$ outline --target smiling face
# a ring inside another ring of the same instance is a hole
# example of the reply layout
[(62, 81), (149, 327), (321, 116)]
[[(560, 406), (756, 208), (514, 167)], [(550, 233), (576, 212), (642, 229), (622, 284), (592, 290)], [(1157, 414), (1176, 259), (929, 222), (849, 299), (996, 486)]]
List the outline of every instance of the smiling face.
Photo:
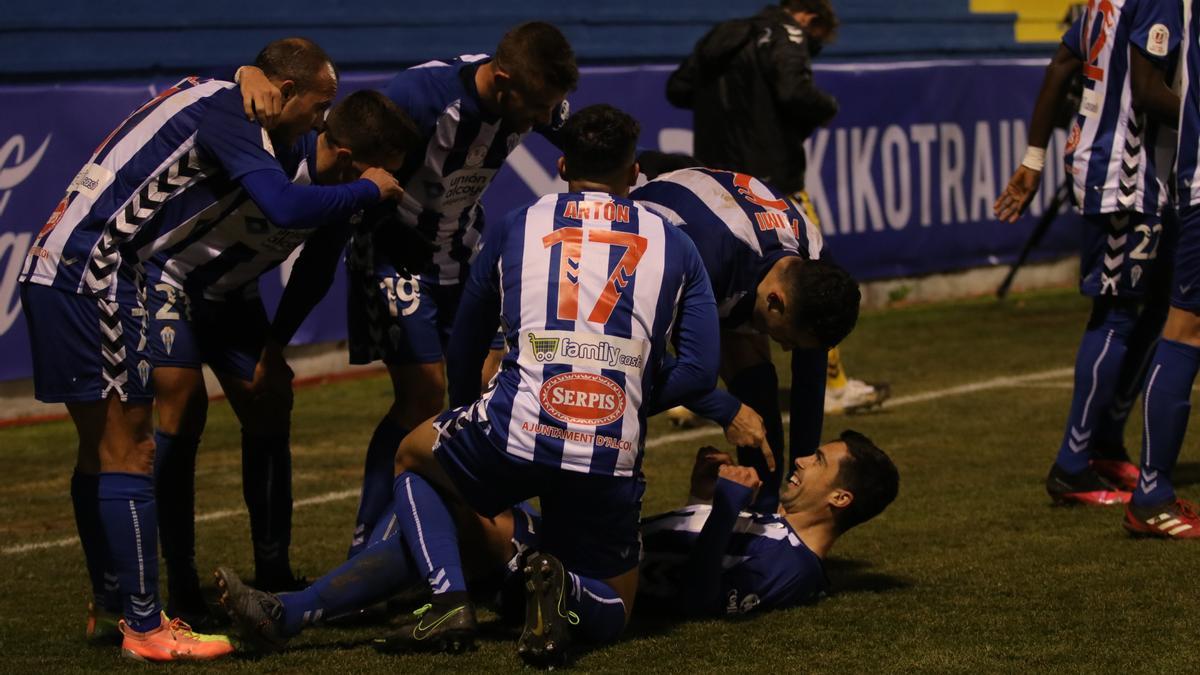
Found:
[(838, 477), (842, 461), (849, 455), (846, 443), (841, 441), (834, 441), (821, 446), (811, 455), (798, 458), (793, 462), (794, 470), (782, 490), (780, 500), (783, 509), (788, 513), (825, 509), (831, 506), (845, 507), (853, 497), (847, 491), (840, 487)]

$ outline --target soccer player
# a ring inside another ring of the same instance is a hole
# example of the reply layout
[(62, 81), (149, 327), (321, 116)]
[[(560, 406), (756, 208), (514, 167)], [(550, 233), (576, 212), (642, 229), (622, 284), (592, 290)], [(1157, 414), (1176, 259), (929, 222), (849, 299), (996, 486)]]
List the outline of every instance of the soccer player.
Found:
[[(222, 165), (241, 179), (191, 191), (179, 209), (186, 217), (145, 228), (129, 242), (137, 260), (145, 260), (150, 324), (148, 335), (158, 416), (155, 467), (163, 549), (168, 568), (169, 606), (189, 618), (206, 616), (194, 563), (194, 480), (196, 452), (206, 420), (208, 400), (201, 365), (211, 366), (242, 427), (243, 490), (250, 516), (257, 582), (263, 589), (288, 590), (303, 586), (293, 579), (287, 556), (291, 530), (290, 411), (290, 374), (281, 352), (303, 319), (327, 289), (357, 213), (362, 207), (403, 194), (392, 175), (418, 137), (413, 123), (381, 93), (368, 91), (352, 94), (332, 109), (320, 133), (307, 129), (297, 140), (276, 127), (273, 146), (264, 147), (261, 126), (241, 116), (241, 93), (233, 88), (220, 94), (210, 122), (228, 130)], [(304, 245), (272, 325), (258, 293), (258, 278), (281, 263), (300, 245)], [(276, 52), (270, 46), (259, 61), (281, 81), (304, 75), (287, 73), (290, 67), (303, 73), (303, 64), (272, 64)]]
[(718, 390), (687, 404), (690, 409), (724, 426), (729, 441), (739, 447), (739, 464), (756, 467), (764, 481), (753, 509), (770, 513), (777, 507), (782, 473), (774, 468), (783, 465), (783, 429), (778, 394), (778, 379), (770, 353), (772, 340), (792, 352), (791, 445), (792, 458), (812, 453), (820, 443), (826, 375), (826, 351), (848, 336), (857, 319), (861, 295), (855, 282), (843, 269), (824, 259), (821, 235), (804, 213), (766, 184), (746, 174), (702, 168), (687, 168), (663, 174), (634, 191), (631, 197), (679, 227), (697, 246), (709, 277), (721, 318), (721, 375), (729, 391)]
[[(391, 407), (379, 423), (367, 448), (362, 494), (349, 555), (359, 551), (390, 500), (394, 452), (402, 439), (416, 426), (442, 410), (446, 393), (445, 350), (470, 263), (485, 223), (480, 198), (508, 156), (532, 129), (552, 139), (567, 114), (566, 95), (575, 88), (579, 77), (572, 48), (558, 29), (542, 21), (517, 25), (502, 37), (493, 58), (481, 53), (425, 63), (397, 74), (384, 92), (416, 121), (423, 137), (425, 151), (412, 153), (397, 176), (407, 192), (399, 207), (399, 219), (436, 244), (432, 264), (414, 276), (401, 271), (380, 241), (386, 233), (376, 233), (368, 221), (354, 234), (347, 259), (350, 290), (348, 310), (351, 363), (362, 364), (382, 359), (391, 375), (394, 397)], [(269, 99), (269, 88), (253, 68), (244, 69), (241, 79), (247, 100)]]
[[(1178, 144), (1175, 168), (1177, 202), (1181, 227), (1174, 260), (1169, 312), (1160, 340), (1152, 353), (1144, 396), (1144, 430), (1138, 480), (1123, 520), (1124, 528), (1133, 535), (1173, 539), (1200, 539), (1200, 517), (1196, 505), (1176, 496), (1171, 477), (1184, 439), (1190, 411), (1190, 396), (1200, 362), (1200, 287), (1197, 282), (1200, 266), (1200, 191), (1197, 180), (1200, 152), (1200, 53), (1194, 43), (1200, 33), (1200, 7), (1191, 0), (1184, 0), (1181, 16), (1177, 15), (1150, 30), (1150, 38), (1158, 36), (1169, 45), (1182, 44), (1179, 81), (1182, 85), (1182, 104), (1178, 109)], [(1154, 108), (1171, 120), (1172, 93), (1158, 93)], [(1164, 3), (1163, 10), (1179, 9), (1178, 3)], [(1157, 91), (1157, 78), (1152, 78), (1153, 91)]]
[(1165, 83), (1179, 40), (1179, 31), (1170, 29), (1174, 3), (1137, 0), (1121, 4), (1091, 3), (1066, 33), (1047, 71), (1032, 115), (1027, 154), (994, 206), (997, 218), (1014, 223), (1027, 206), (1039, 186), (1054, 115), (1072, 75), (1081, 69), (1085, 80), (1082, 102), (1069, 134), (1065, 160), (1073, 181), (1074, 196), (1086, 221), (1081, 252), (1081, 292), (1092, 299), (1092, 312), (1077, 353), (1073, 398), (1062, 442), (1046, 481), (1047, 492), (1056, 502), (1103, 505), (1129, 502), (1137, 481), (1137, 471), (1124, 449), (1123, 432), (1129, 409), (1145, 376), (1145, 364), (1163, 325), (1163, 313), (1152, 300), (1169, 281), (1169, 250), (1173, 224), (1164, 214), (1170, 165), (1159, 150), (1171, 140), (1162, 123), (1174, 126), (1178, 102)]
[[(839, 22), (830, 0), (782, 0), (751, 17), (727, 20), (713, 27), (669, 78), (665, 95), (674, 106), (692, 110), (695, 135), (695, 157), (705, 166), (750, 174), (784, 194), (818, 226), (817, 216), (805, 191), (806, 155), (803, 142), (818, 128), (830, 123), (839, 109), (835, 98), (815, 85), (811, 63), (826, 45), (836, 38)], [(857, 412), (881, 405), (890, 396), (890, 388), (882, 383), (872, 384), (848, 377), (838, 348), (829, 350), (824, 407), (828, 414)]]
[[(426, 422), (404, 440), (397, 455), (393, 511), (413, 561), (432, 591), (431, 601), (390, 642), (397, 648), (455, 649), (472, 643), (476, 626), (449, 508), (470, 509), (489, 519), (526, 499), (539, 496), (544, 512), (543, 548), (528, 562), (529, 620), (518, 650), (534, 663), (556, 662), (573, 636), (596, 643), (614, 640), (625, 626), (636, 586), (639, 547), (637, 522), (644, 482), (640, 470), (647, 414), (710, 390), (716, 381), (717, 357), (707, 345), (718, 329), (715, 302), (695, 246), (679, 231), (626, 197), (639, 172), (634, 156), (639, 129), (634, 119), (610, 106), (597, 105), (580, 112), (564, 125), (559, 169), (571, 192), (549, 195), (509, 215), (501, 227), (489, 229), (464, 294), (451, 341), (449, 373), (452, 410)], [(509, 350), (488, 391), (479, 399), (479, 374), (499, 316)], [(581, 598), (558, 605), (566, 583), (577, 583), (589, 589)], [(677, 359), (665, 361), (668, 339), (673, 341)]]
[[(236, 134), (219, 122), (219, 103), (232, 84), (187, 78), (135, 111), (103, 141), (69, 187), (67, 193), (35, 241), (22, 274), (22, 299), (33, 340), (35, 383), (40, 400), (66, 402), (80, 437), (79, 460), (72, 481), (72, 499), (95, 598), (89, 607), (88, 635), (95, 635), (108, 617), (124, 615), (118, 624), (125, 656), (151, 661), (214, 658), (233, 651), (227, 639), (196, 634), (178, 619), (167, 619), (158, 600), (157, 519), (153, 474), (155, 447), (150, 437), (150, 364), (146, 331), (148, 320), (140, 268), (126, 261), (130, 245), (143, 233), (176, 222), (196, 205), (192, 195), (263, 175), (258, 171), (235, 178), (223, 161)], [(280, 128), (299, 133), (318, 124), (332, 93), (289, 79)], [(266, 155), (267, 134), (258, 127), (250, 140)], [(327, 57), (314, 69), (333, 77)]]
[[(643, 519), (641, 526), (644, 553), (638, 584), (639, 600), (662, 612), (686, 616), (738, 615), (814, 601), (823, 593), (827, 583), (823, 563), (842, 533), (878, 515), (896, 498), (899, 474), (889, 457), (862, 434), (845, 430), (837, 440), (820, 446), (814, 454), (796, 460), (777, 513), (749, 512), (748, 507), (761, 483), (754, 468), (733, 465), (731, 456), (709, 447), (697, 452), (687, 506)], [(403, 536), (393, 516), (380, 524), (362, 558), (353, 560), (328, 573), (303, 592), (274, 595), (245, 586), (227, 567), (217, 571), (223, 587), (222, 602), (244, 636), (265, 650), (278, 650), (309, 625), (368, 607), (422, 580), (407, 557)], [(542, 518), (523, 504), (482, 522), (475, 541), (461, 540), (465, 563), (471, 563), (472, 591), (499, 590), (501, 598), (511, 597), (513, 585), (525, 582), (521, 570), (529, 553), (541, 548)], [(578, 603), (584, 587), (573, 584), (567, 592)], [(515, 609), (502, 603), (501, 613)]]

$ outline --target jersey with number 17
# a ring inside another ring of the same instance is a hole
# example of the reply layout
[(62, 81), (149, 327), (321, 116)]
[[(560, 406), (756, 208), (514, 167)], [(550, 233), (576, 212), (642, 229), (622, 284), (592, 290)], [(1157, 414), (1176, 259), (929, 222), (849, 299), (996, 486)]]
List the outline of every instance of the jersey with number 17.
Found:
[[(685, 324), (697, 307), (707, 306), (713, 321), (700, 329), (711, 331), (716, 342), (715, 304), (699, 254), (687, 236), (632, 200), (597, 192), (549, 194), (527, 207), (513, 212), (502, 225), (489, 227), (466, 290), (499, 296), (501, 326), (509, 350), (492, 386), (475, 407), (486, 417), (489, 438), (497, 448), (528, 461), (570, 471), (630, 477), (639, 470), (645, 433), (645, 419), (676, 318)], [(679, 328), (692, 336), (695, 323)]]
[(1089, 0), (1087, 8), (1062, 37), (1062, 44), (1083, 62), (1084, 87), (1079, 112), (1069, 132), (1065, 157), (1067, 172), (1072, 176), (1076, 201), (1084, 214), (1103, 214), (1133, 211), (1152, 215), (1160, 213), (1168, 198), (1167, 182), (1175, 141), (1173, 134), (1134, 110), (1132, 103), (1131, 60), (1134, 50), (1165, 71), (1172, 68), (1180, 37), (1177, 2), (1158, 0)]

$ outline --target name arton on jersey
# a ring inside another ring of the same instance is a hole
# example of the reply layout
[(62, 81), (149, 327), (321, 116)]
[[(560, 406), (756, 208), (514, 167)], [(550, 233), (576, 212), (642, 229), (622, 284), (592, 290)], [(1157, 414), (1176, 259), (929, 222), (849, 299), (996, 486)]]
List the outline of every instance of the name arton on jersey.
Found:
[(624, 223), (630, 223), (630, 207), (626, 204), (618, 204), (611, 201), (567, 201), (561, 217), (579, 220), (599, 220)]
[(531, 368), (554, 364), (593, 368), (597, 367), (623, 371), (628, 374), (639, 376), (644, 368), (650, 344), (646, 341), (596, 334), (554, 330), (544, 330), (526, 333), (530, 348), (520, 350), (520, 360), (522, 364)]

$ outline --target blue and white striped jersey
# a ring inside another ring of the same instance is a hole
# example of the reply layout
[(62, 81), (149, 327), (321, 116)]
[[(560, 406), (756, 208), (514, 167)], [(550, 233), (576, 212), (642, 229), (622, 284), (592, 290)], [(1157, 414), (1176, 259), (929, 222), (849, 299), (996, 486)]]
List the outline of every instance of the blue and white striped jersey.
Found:
[(1168, 198), (1167, 182), (1175, 143), (1174, 134), (1133, 111), (1130, 74), (1130, 52), (1135, 48), (1148, 59), (1167, 69), (1173, 65), (1179, 43), (1178, 2), (1163, 0), (1089, 0), (1087, 9), (1063, 36), (1062, 43), (1083, 62), (1084, 89), (1080, 109), (1070, 131), (1065, 150), (1066, 171), (1072, 176), (1076, 201), (1084, 214), (1102, 214), (1132, 211), (1152, 215), (1160, 213)]
[[(667, 344), (677, 328), (680, 359), (700, 351), (707, 340), (716, 340), (716, 313), (708, 280), (694, 245), (683, 234), (651, 212), (629, 200), (600, 192), (551, 194), (509, 215), (499, 228), (489, 228), (465, 291), (454, 332), (478, 332), (485, 343), (495, 330), (496, 316), (478, 315), (484, 302), (499, 308), (501, 326), (509, 350), (491, 386), (470, 411), (476, 422), (483, 425), (496, 448), (526, 460), (571, 471), (631, 477), (640, 468), (648, 406), (671, 396), (672, 383), (692, 382), (685, 397), (702, 393), (715, 382), (717, 359), (707, 359), (690, 378), (671, 379), (687, 369), (662, 365)], [(465, 375), (478, 383), (478, 370)]]
[[(145, 105), (124, 121), (101, 145), (69, 186), (67, 194), (35, 241), (21, 279), (73, 292), (114, 297), (118, 266), (125, 264), (137, 269), (149, 257), (165, 250), (176, 252), (249, 201), (237, 180), (259, 170), (283, 171), (265, 129), (244, 118), (240, 94), (233, 83), (187, 78)], [(210, 250), (205, 254), (214, 255), (226, 252)]]
[(633, 191), (631, 197), (683, 230), (696, 245), (710, 279), (723, 327), (738, 328), (750, 318), (758, 285), (774, 263), (784, 256), (797, 255), (810, 259), (819, 259), (824, 248), (820, 230), (806, 216), (781, 194), (749, 175), (704, 168), (688, 168), (664, 174)]
[[(784, 607), (816, 599), (826, 588), (826, 579), (821, 559), (809, 549), (782, 516), (742, 511), (738, 517), (722, 561), (721, 590), (722, 607), (712, 607), (712, 613), (742, 614), (752, 610)], [(639, 594), (666, 600), (702, 590), (681, 587), (683, 569), (694, 552), (697, 539), (712, 510), (711, 505), (694, 505), (668, 513), (644, 519), (641, 527), (644, 557), (640, 572)]]
[(1181, 28), (1183, 46), (1180, 58), (1181, 68), (1178, 79), (1181, 90), (1181, 105), (1176, 173), (1177, 202), (1180, 207), (1200, 205), (1200, 47), (1195, 43), (1200, 37), (1200, 8), (1194, 0), (1183, 0), (1182, 15), (1178, 24), (1171, 29)]
[[(269, 221), (261, 209), (235, 181), (228, 184), (198, 187), (198, 191), (210, 190), (215, 200), (209, 206), (175, 227), (159, 232), (147, 228), (133, 237), (128, 246), (138, 261), (144, 261), (146, 283), (153, 285), (164, 283), (184, 291), (192, 297), (219, 300), (237, 296), (256, 296), (258, 292), (257, 280), (265, 273), (281, 264), (315, 232), (320, 223), (316, 220), (310, 228), (282, 228)], [(311, 185), (316, 171), (316, 132), (308, 132), (292, 147), (277, 151), (276, 156), (284, 172), (298, 185)]]
[[(398, 208), (402, 222), (417, 228), (438, 246), (430, 268), (421, 274), (425, 283), (445, 285), (463, 284), (485, 223), (480, 198), (509, 155), (521, 143), (524, 133), (483, 107), (474, 81), (477, 68), (491, 59), (484, 53), (428, 62), (400, 72), (383, 92), (412, 118), (425, 139), (424, 152), (411, 152), (397, 177), (407, 193)], [(352, 269), (389, 276), (397, 273), (385, 254), (372, 246), (368, 227), (356, 232), (348, 258)], [(545, 135), (561, 126), (568, 112), (565, 101), (548, 129), (536, 129)]]

